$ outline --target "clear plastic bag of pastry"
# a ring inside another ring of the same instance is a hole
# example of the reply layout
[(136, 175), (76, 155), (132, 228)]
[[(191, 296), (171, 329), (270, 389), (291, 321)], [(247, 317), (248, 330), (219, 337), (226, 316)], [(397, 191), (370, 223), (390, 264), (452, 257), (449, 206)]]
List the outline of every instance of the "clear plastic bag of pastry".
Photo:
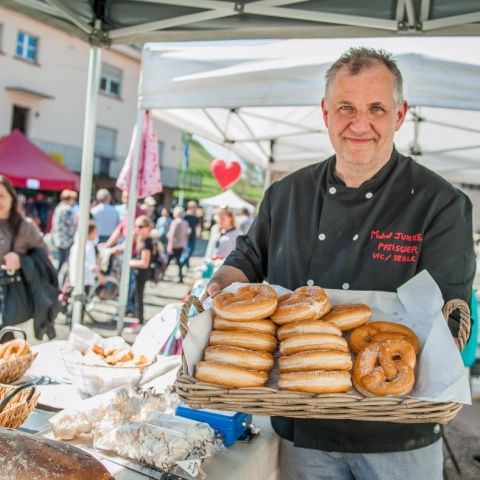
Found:
[(94, 447), (100, 449), (114, 452), (118, 455), (168, 473), (175, 473), (183, 477), (192, 478), (202, 477), (201, 465), (205, 458), (211, 457), (225, 449), (222, 441), (207, 424), (201, 423), (170, 415), (162, 415), (152, 411), (143, 422), (130, 422), (109, 430), (105, 435), (97, 436), (94, 441)]

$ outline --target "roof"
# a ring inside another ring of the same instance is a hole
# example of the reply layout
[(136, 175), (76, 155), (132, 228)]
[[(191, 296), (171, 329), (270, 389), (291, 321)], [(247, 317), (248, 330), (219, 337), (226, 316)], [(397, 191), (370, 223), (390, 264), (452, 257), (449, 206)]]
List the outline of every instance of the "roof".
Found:
[(106, 45), (113, 43), (142, 43), (146, 41), (171, 41), (270, 38), (331, 38), (420, 35), (450, 35), (471, 36), (480, 34), (480, 13), (477, 1), (466, 0), (395, 0), (380, 2), (376, 0), (345, 0), (333, 2), (328, 0), (212, 0), (5, 0), (4, 5), (97, 44)]
[(78, 190), (79, 182), (79, 176), (65, 168), (51, 159), (48, 155), (35, 145), (18, 130), (14, 130), (11, 134), (0, 138), (0, 173), (8, 178), (16, 188), (29, 188), (41, 190), (46, 190), (57, 191), (65, 189), (73, 189)]

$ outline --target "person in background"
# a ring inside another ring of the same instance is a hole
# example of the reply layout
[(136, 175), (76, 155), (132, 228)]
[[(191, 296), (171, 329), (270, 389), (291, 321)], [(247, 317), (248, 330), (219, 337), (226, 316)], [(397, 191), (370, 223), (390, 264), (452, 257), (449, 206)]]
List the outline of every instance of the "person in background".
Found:
[(242, 235), (246, 235), (254, 219), (253, 218), (250, 214), (249, 210), (246, 208), (242, 208), (240, 213), (241, 214), (237, 216), (237, 222), (238, 229)]
[[(0, 324), (12, 325), (29, 320), (29, 311), (33, 313), (34, 334), (37, 339), (42, 339), (45, 333), (51, 340), (55, 335), (54, 324), (58, 302), (57, 298), (58, 288), (55, 271), (48, 257), (48, 248), (44, 241), (38, 228), (32, 221), (26, 219), (18, 210), (17, 195), (10, 181), (0, 174), (0, 277), (12, 277), (17, 271), (21, 270), (27, 294), (25, 300), (31, 303), (30, 308), (22, 304), (13, 310), (4, 308), (9, 302), (10, 288), (3, 290), (5, 296), (0, 302)], [(23, 317), (10, 318), (9, 316), (12, 312)], [(11, 285), (12, 289), (17, 288), (15, 283)], [(25, 312), (28, 316), (23, 316)]]
[(168, 237), (167, 237), (170, 225), (172, 223), (172, 219), (170, 213), (168, 209), (164, 207), (161, 209), (161, 213), (156, 223), (156, 228), (158, 232), (159, 238), (165, 252), (167, 251)]
[(98, 204), (91, 209), (92, 215), (98, 230), (99, 242), (102, 243), (107, 241), (119, 223), (119, 216), (115, 207), (110, 204), (111, 198), (110, 192), (106, 189), (101, 189), (97, 191), (96, 197)]
[(189, 201), (187, 204), (187, 210), (184, 219), (189, 225), (190, 231), (188, 238), (187, 246), (184, 252), (182, 259), (182, 263), (188, 268), (190, 268), (190, 258), (194, 251), (199, 228), (199, 219), (196, 215), (197, 207), (197, 203), (194, 201)]
[(152, 196), (148, 196), (146, 197), (145, 197), (142, 203), (141, 207), (143, 211), (143, 214), (149, 217), (153, 224), (155, 224), (156, 216), (156, 201), (154, 197)]
[(237, 237), (242, 233), (236, 228), (234, 212), (228, 208), (221, 208), (216, 213), (216, 222), (212, 229), (206, 251), (205, 258), (206, 261), (226, 258), (235, 247)]
[[(435, 173), (397, 151), (394, 145), (394, 136), (405, 120), (408, 108), (402, 89), (402, 76), (394, 59), (386, 51), (353, 47), (332, 64), (326, 72), (324, 97), (321, 102), (323, 117), (335, 154), (326, 160), (299, 170), (272, 184), (266, 192), (257, 217), (246, 236), (239, 236), (236, 247), (210, 281), (206, 291), (212, 298), (232, 282), (269, 282), (294, 290), (305, 285), (315, 285), (332, 289), (396, 292), (399, 287), (425, 269), (438, 284), (444, 300), (461, 299), (470, 304), (475, 267), (472, 230), (472, 203), (466, 195)], [(280, 477), (284, 479), (325, 480), (418, 479), (441, 480), (443, 476), (442, 426), (434, 423), (404, 424), (385, 421), (372, 421), (301, 419), (276, 416), (271, 419), (273, 428), (281, 437), (279, 460)], [(449, 325), (454, 331), (458, 329), (458, 322), (450, 318)], [(387, 252), (411, 252), (406, 255)]]
[[(98, 272), (96, 246), (98, 240), (97, 235), (97, 229), (95, 223), (90, 220), (88, 226), (86, 247), (85, 248), (85, 259), (84, 276), (85, 294), (88, 295), (91, 288), (95, 285)], [(74, 242), (70, 250), (69, 259), (69, 268), (68, 272), (70, 285), (74, 285), (75, 281), (78, 253), (78, 235), (76, 235)]]
[(128, 206), (128, 193), (125, 189), (121, 194), (121, 203), (114, 206), (114, 207), (117, 211), (119, 219), (119, 222), (122, 222), (126, 215)]
[(69, 190), (63, 190), (60, 195), (60, 202), (57, 206), (54, 211), (52, 222), (52, 241), (56, 252), (57, 262), (57, 273), (59, 273), (63, 265), (68, 259), (70, 249), (73, 243), (77, 225), (75, 214), (72, 207), (76, 198), (76, 192)]
[(189, 224), (184, 219), (184, 209), (178, 206), (173, 209), (173, 216), (174, 218), (170, 226), (168, 234), (167, 252), (168, 256), (166, 268), (168, 268), (171, 260), (175, 258), (179, 271), (179, 283), (183, 283), (183, 262), (181, 261), (182, 253), (187, 246), (190, 230)]
[(135, 231), (135, 258), (130, 260), (130, 266), (133, 270), (135, 277), (135, 299), (138, 322), (130, 326), (131, 333), (137, 333), (144, 323), (144, 306), (143, 299), (145, 286), (146, 282), (152, 278), (152, 273), (151, 264), (153, 256), (153, 242), (150, 236), (153, 224), (149, 217), (144, 214), (136, 218), (134, 227)]
[(199, 222), (198, 227), (198, 236), (201, 236), (204, 229), (205, 217), (205, 212), (203, 208), (199, 206), (196, 210), (196, 215), (198, 219)]

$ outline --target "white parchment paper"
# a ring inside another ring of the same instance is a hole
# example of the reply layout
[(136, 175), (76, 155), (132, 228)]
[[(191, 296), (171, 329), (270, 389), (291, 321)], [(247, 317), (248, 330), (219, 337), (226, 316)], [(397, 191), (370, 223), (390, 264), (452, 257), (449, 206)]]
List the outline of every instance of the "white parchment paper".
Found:
[[(355, 303), (366, 303), (373, 309), (372, 321), (381, 320), (390, 321), (408, 326), (418, 335), (421, 345), (416, 371), (416, 383), (410, 397), (435, 402), (454, 402), (471, 404), (471, 397), (467, 370), (464, 366), (461, 357), (442, 313), (443, 299), (439, 288), (428, 272), (424, 270), (397, 289), (397, 293), (372, 291), (335, 290), (327, 289), (331, 305)], [(193, 375), (195, 364), (201, 360), (212, 328), (212, 318), (211, 301), (207, 300), (203, 306), (208, 310), (191, 319), (188, 336), (184, 339), (183, 347), (189, 375)], [(290, 291), (285, 288), (273, 285), (279, 295)], [(233, 284), (224, 291), (234, 291), (244, 284)]]

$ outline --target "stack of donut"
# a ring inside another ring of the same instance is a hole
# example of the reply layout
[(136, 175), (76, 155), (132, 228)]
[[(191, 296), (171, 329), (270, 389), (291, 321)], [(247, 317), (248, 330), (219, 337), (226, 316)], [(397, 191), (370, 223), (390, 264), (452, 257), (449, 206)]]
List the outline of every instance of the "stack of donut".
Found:
[(332, 323), (324, 321), (325, 316), (331, 309), (326, 293), (322, 288), (315, 286), (299, 288), (292, 293), (280, 297), (277, 309), (271, 318), (279, 327), (277, 335), (280, 342), (279, 375), (279, 388), (281, 389), (311, 393), (339, 393), (348, 391), (351, 387), (351, 378), (350, 371), (352, 367), (352, 363), (347, 343), (343, 337), (340, 329)]
[(204, 361), (199, 362), (196, 367), (195, 377), (201, 381), (229, 387), (256, 387), (265, 385), (268, 380), (268, 373), (274, 365), (273, 353), (276, 349), (277, 343), (275, 335), (277, 326), (268, 318), (277, 308), (277, 296), (275, 291), (272, 287), (262, 284), (253, 284), (248, 286), (241, 287), (234, 293), (222, 293), (216, 296), (213, 303), (213, 307), (215, 315), (213, 329), (210, 335), (209, 344), (204, 353)]
[(16, 357), (27, 355), (32, 352), (26, 340), (20, 339), (14, 339), (0, 345), (0, 361), (5, 360), (11, 360)]
[(406, 326), (390, 322), (378, 321), (369, 323), (352, 331), (349, 340), (349, 345), (356, 355), (353, 371), (353, 384), (358, 391), (366, 396), (403, 395), (410, 393), (413, 388), (415, 380), (414, 370), (416, 363), (416, 356), (420, 347), (419, 340), (413, 331)]

